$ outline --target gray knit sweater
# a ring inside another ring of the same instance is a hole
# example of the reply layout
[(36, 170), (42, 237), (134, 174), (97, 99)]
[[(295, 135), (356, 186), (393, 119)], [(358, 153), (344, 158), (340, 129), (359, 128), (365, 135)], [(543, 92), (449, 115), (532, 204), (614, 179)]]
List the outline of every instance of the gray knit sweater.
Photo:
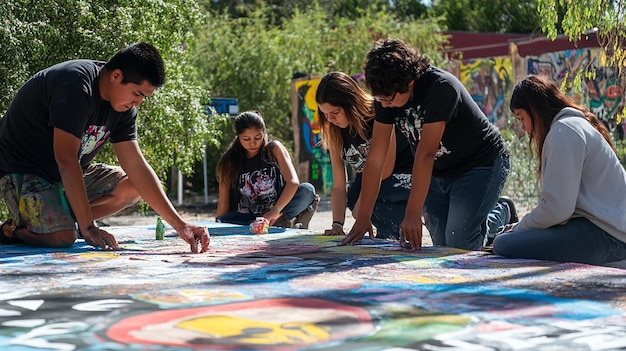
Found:
[(565, 108), (557, 114), (545, 139), (542, 156), (541, 195), (538, 205), (521, 220), (514, 230), (543, 229), (563, 223), (574, 217), (584, 217), (622, 242), (626, 242), (626, 173), (618, 158), (599, 132), (585, 119), (583, 113), (573, 108)]

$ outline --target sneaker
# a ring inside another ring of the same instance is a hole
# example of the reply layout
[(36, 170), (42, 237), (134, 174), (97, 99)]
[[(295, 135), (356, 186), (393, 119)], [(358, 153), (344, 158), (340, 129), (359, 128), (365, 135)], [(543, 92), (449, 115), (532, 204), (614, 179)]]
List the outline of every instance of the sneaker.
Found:
[(312, 217), (316, 211), (320, 200), (320, 196), (316, 194), (314, 199), (310, 205), (306, 209), (296, 216), (295, 221), (296, 225), (300, 228), (304, 229), (308, 229), (309, 224)]
[[(509, 197), (503, 196), (498, 199), (498, 203), (502, 204), (504, 206), (508, 209), (510, 214), (510, 218), (507, 224), (515, 223), (520, 221), (519, 220), (513, 200)], [(502, 232), (501, 231), (493, 234), (488, 233), (485, 237), (483, 244), (483, 251), (493, 252), (493, 242), (496, 236)], [(502, 231), (505, 229), (502, 227)]]
[(506, 224), (510, 224), (519, 222), (519, 220), (514, 203), (512, 199), (506, 196), (503, 196), (498, 199), (498, 202), (504, 204), (508, 207), (510, 214), (510, 219), (508, 223)]

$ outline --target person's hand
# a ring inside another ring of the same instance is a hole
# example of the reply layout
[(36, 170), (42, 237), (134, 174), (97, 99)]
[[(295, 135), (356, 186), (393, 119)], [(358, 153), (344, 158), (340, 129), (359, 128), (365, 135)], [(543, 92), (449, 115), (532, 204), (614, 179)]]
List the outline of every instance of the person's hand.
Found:
[(274, 222), (280, 218), (281, 215), (282, 214), (275, 209), (273, 208), (267, 212), (263, 214), (263, 218), (264, 217), (269, 220), (270, 227), (271, 226), (273, 226)]
[(327, 229), (324, 231), (324, 235), (346, 235), (342, 227), (334, 225), (329, 229)]
[(421, 250), (422, 246), (422, 222), (420, 217), (416, 217), (408, 218), (406, 216), (400, 225), (400, 246), (406, 248), (410, 248), (414, 250)]
[(210, 239), (209, 233), (207, 228), (203, 226), (199, 226), (190, 224), (186, 224), (183, 229), (178, 231), (180, 237), (186, 242), (190, 244), (191, 252), (198, 253), (200, 247), (200, 252), (202, 253), (207, 252), (209, 247)]
[(119, 246), (114, 236), (106, 231), (102, 230), (94, 225), (89, 225), (85, 230), (81, 230), (81, 233), (85, 241), (90, 245), (96, 248), (100, 247), (104, 250), (120, 250)]
[(367, 220), (363, 219), (364, 220), (357, 219), (347, 236), (342, 240), (341, 244), (351, 244), (355, 243), (359, 241), (363, 238), (366, 233), (369, 233), (370, 238), (374, 238), (374, 232), (371, 220)]

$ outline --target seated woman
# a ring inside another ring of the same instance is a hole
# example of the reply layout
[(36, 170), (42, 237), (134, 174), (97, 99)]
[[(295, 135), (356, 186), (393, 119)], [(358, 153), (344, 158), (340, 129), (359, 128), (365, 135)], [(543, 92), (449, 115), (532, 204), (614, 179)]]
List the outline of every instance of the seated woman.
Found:
[(509, 108), (521, 122), (524, 130), (530, 137), (530, 145), (540, 162), (537, 174), (541, 182), (541, 194), (537, 206), (509, 231), (496, 236), (493, 246), (495, 254), (507, 257), (596, 264), (626, 259), (626, 173), (617, 156), (611, 139), (605, 126), (594, 114), (568, 97), (553, 83), (546, 78), (538, 76), (529, 76), (515, 86)]
[(308, 183), (300, 183), (288, 151), (279, 141), (273, 140), (269, 141), (263, 117), (256, 111), (247, 111), (238, 115), (235, 120), (236, 137), (218, 162), (216, 175), (219, 183), (219, 197), (215, 220), (221, 222), (248, 225), (254, 221), (256, 217), (264, 217), (270, 221), (270, 226), (306, 228), (316, 210), (319, 199), (312, 184)]
[[(331, 196), (331, 205), (333, 216), (332, 227), (325, 232), (329, 234), (344, 234), (343, 227), (345, 216), (346, 203), (355, 218), (358, 218), (358, 199), (361, 192), (362, 172), (371, 142), (374, 119), (374, 98), (361, 89), (351, 77), (341, 72), (332, 72), (325, 75), (321, 80), (316, 93), (322, 137), (322, 146), (329, 150), (333, 174), (333, 186)], [(413, 155), (408, 142), (402, 134), (392, 134), (391, 144), (385, 161), (380, 190), (371, 218), (372, 224), (377, 228), (376, 236), (380, 238), (399, 238), (399, 225), (403, 219), (410, 190)], [(357, 174), (346, 192), (346, 170), (344, 161), (348, 163)]]

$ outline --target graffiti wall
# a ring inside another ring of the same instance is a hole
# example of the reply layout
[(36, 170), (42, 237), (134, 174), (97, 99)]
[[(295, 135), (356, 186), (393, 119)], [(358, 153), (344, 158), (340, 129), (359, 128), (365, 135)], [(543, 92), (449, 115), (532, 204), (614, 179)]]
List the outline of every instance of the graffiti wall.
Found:
[(593, 73), (584, 78), (583, 97), (591, 111), (595, 113), (598, 118), (604, 122), (616, 138), (623, 138), (625, 125), (618, 125), (617, 117), (624, 107), (624, 91), (617, 79), (615, 68), (606, 66), (606, 58), (602, 49), (587, 49), (571, 50), (544, 54), (540, 56), (527, 58), (527, 74), (541, 74), (550, 77), (554, 82), (561, 84), (565, 80), (571, 81), (577, 72), (581, 71)]
[(329, 155), (321, 149), (318, 145), (321, 140), (321, 136), (319, 122), (319, 117), (315, 100), (315, 95), (320, 78), (305, 78), (303, 79), (295, 80), (292, 85), (294, 110), (292, 120), (294, 134), (296, 158), (300, 177), (314, 185), (318, 193), (330, 194), (332, 187), (332, 172)]
[(515, 57), (519, 64), (514, 64), (510, 57), (502, 57), (479, 59), (473, 59), (466, 62), (455, 62), (450, 67), (450, 71), (457, 75), (477, 103), (492, 123), (496, 124), (500, 128), (507, 128), (508, 99), (516, 82), (529, 74), (536, 74), (548, 76), (557, 84), (570, 83), (579, 71), (592, 72), (590, 76), (585, 77), (581, 93), (568, 92), (581, 98), (581, 102), (587, 105), (607, 126), (616, 138), (622, 138), (626, 127), (626, 121), (617, 122), (617, 117), (624, 107), (624, 91), (618, 79), (614, 68), (606, 66), (606, 58), (602, 49), (598, 48), (570, 50), (541, 54), (540, 56)]
[(168, 228), (165, 240), (154, 240), (154, 226), (108, 227), (120, 242), (121, 250), (116, 252), (97, 251), (80, 241), (68, 250), (46, 250), (15, 245), (1, 247), (0, 256), (0, 351), (98, 351), (147, 350), (159, 351), (228, 350), (306, 351), (477, 350), (614, 350), (626, 348), (626, 299), (624, 293), (626, 278), (623, 269), (541, 261), (504, 259), (491, 254), (438, 247), (425, 247), (420, 251), (402, 250), (395, 241), (365, 239), (358, 245), (342, 246), (339, 237), (276, 228), (266, 235), (250, 235), (247, 227), (205, 222), (213, 236), (208, 254), (189, 254), (188, 246)]
[(464, 85), (490, 121), (495, 124), (500, 128), (507, 127), (506, 118), (508, 111), (507, 99), (514, 85), (514, 76), (510, 57), (495, 57), (497, 58), (477, 59), (471, 60), (467, 63), (460, 63), (458, 75), (460, 80)]

